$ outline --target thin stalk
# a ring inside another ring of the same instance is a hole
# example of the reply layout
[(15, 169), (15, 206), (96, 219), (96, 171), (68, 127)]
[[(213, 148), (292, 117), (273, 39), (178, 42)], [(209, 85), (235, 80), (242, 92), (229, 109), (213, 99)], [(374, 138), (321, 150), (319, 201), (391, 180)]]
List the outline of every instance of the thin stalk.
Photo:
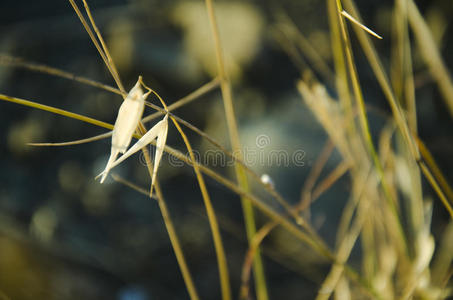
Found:
[(191, 274), (188, 267), (177, 235), (171, 218), (165, 201), (159, 185), (158, 180), (155, 181), (154, 188), (155, 192), (157, 196), (157, 200), (170, 240), (182, 274), (184, 280), (191, 300), (198, 300), (199, 298), (197, 291), (193, 282)]
[[(173, 249), (180, 269), (188, 292), (191, 300), (200, 300), (192, 278), (191, 274), (187, 265), (183, 251), (180, 245), (179, 239), (177, 235), (164, 198), (160, 188), (160, 186), (156, 180), (155, 184), (153, 186), (157, 197), (155, 199), (157, 200), (170, 240)], [(145, 146), (142, 150), (144, 155), (148, 172), (151, 178), (153, 173), (153, 165), (147, 148)], [(152, 192), (148, 193), (148, 197), (153, 198), (151, 193)], [(140, 131), (144, 130), (142, 128)]]
[(334, 145), (330, 139), (328, 139), (324, 146), (322, 151), (311, 168), (307, 178), (304, 183), (303, 187), (301, 191), (301, 194), (299, 202), (296, 206), (296, 210), (302, 211), (311, 205), (312, 201), (312, 196), (313, 188), (330, 156), (334, 149)]
[(392, 41), (391, 55), (390, 72), (390, 76), (392, 85), (396, 98), (402, 102), (404, 95), (404, 87), (403, 89), (404, 82), (404, 38), (406, 30), (407, 15), (405, 12), (405, 0), (396, 0), (394, 6), (393, 12)]
[(449, 185), (447, 180), (438, 166), (432, 155), (426, 146), (421, 139), (417, 138), (417, 144), (420, 150), (420, 152), (424, 160), (428, 166), (432, 171), (434, 176), (439, 184), (445, 192), (449, 201), (450, 204), (453, 204), (453, 190), (450, 185)]
[(382, 37), (367, 27), (361, 23), (348, 13), (346, 11), (342, 10), (340, 13), (354, 24), (356, 25), (363, 30), (373, 36), (379, 39), (383, 39)]
[(241, 300), (245, 300), (250, 299), (249, 296), (250, 277), (251, 271), (253, 264), (253, 260), (257, 250), (264, 239), (279, 223), (275, 222), (270, 222), (266, 224), (259, 230), (257, 232), (254, 236), (251, 242), (248, 250), (245, 257), (242, 269), (241, 276), (241, 284), (239, 298)]
[[(222, 48), (212, 0), (205, 0), (206, 7), (208, 13), (216, 51), (216, 56), (223, 100), (229, 135), (233, 151), (242, 159), (242, 154), (238, 130), (234, 111), (231, 86), (225, 67)], [(255, 282), (258, 300), (268, 300), (268, 295), (261, 254), (259, 248), (257, 248), (254, 260), (254, 268)], [(256, 232), (256, 226), (253, 208), (250, 202), (242, 198), (241, 201), (243, 209), (247, 235), (249, 244)], [(235, 164), (236, 177), (239, 184), (244, 190), (249, 191), (247, 177), (243, 169), (239, 164)]]
[(339, 243), (337, 250), (336, 257), (337, 261), (333, 264), (329, 273), (326, 277), (319, 290), (317, 295), (316, 300), (327, 300), (335, 289), (343, 274), (345, 265), (358, 238), (364, 223), (367, 220), (369, 212), (370, 201), (361, 201), (361, 199), (365, 197), (364, 193), (365, 187), (370, 177), (364, 183), (363, 188), (358, 195), (350, 200), (357, 204), (361, 203), (361, 212), (357, 213), (353, 224), (351, 224), (350, 230), (347, 232)]
[(341, 16), (338, 14), (336, 6), (333, 0), (327, 0), (327, 5), (329, 17), (329, 23), (331, 35), (332, 53), (335, 68), (336, 80), (336, 85), (340, 102), (345, 114), (345, 119), (348, 121), (347, 126), (347, 132), (351, 137), (356, 135), (356, 127), (352, 105), (351, 94), (349, 84), (348, 74), (346, 66), (344, 49), (341, 31), (339, 27)]
[(86, 1), (87, 0), (83, 0), (84, 6), (88, 16), (91, 24), (96, 33), (97, 36), (102, 46), (105, 56), (107, 60), (106, 64), (108, 65), (111, 70), (111, 72), (119, 88), (122, 92), (125, 92), (125, 90), (114, 62), (111, 56), (102, 36), (92, 16), (91, 11)]
[(109, 131), (109, 132), (98, 135), (88, 138), (76, 140), (65, 142), (61, 142), (51, 143), (47, 142), (41, 143), (27, 143), (27, 145), (32, 146), (47, 146), (58, 147), (65, 146), (78, 145), (92, 142), (107, 138), (111, 136), (112, 136), (112, 131)]
[(122, 83), (121, 84), (117, 71), (116, 73), (116, 69), (112, 69), (112, 67), (109, 63), (109, 59), (107, 58), (106, 54), (101, 47), (93, 32), (85, 18), (78, 7), (74, 0), (69, 0), (69, 1), (80, 20), (85, 29), (90, 37), (90, 38), (101, 56), (106, 66), (113, 77), (116, 83), (122, 92), (125, 92)]
[[(158, 183), (156, 182), (151, 188), (149, 195), (150, 198), (152, 198), (152, 189), (154, 188), (156, 192), (157, 198), (161, 211), (165, 225), (167, 229), (172, 246), (180, 269), (187, 289), (190, 297), (193, 299), (198, 300), (199, 299), (191, 274), (189, 270), (181, 246), (180, 248), (179, 240), (177, 236), (166, 205)], [(149, 175), (152, 178), (153, 171), (152, 162), (148, 151), (146, 147), (142, 147), (142, 152), (144, 155)], [(139, 133), (143, 135), (146, 131), (144, 126), (140, 121), (138, 128)]]
[(312, 194), (313, 199), (316, 199), (329, 188), (338, 180), (349, 170), (351, 169), (351, 163), (343, 160), (340, 164), (338, 164), (336, 168), (330, 172), (328, 176), (322, 181), (317, 185), (315, 189), (313, 189)]
[(419, 166), (423, 173), (434, 190), (447, 210), (449, 214), (451, 219), (453, 219), (453, 209), (439, 185), (429, 169), (424, 162), (419, 162)]
[[(201, 96), (213, 90), (219, 86), (219, 80), (218, 78), (214, 78), (214, 79), (207, 83), (202, 86), (196, 90), (192, 92), (186, 96), (178, 100), (174, 103), (168, 106), (168, 111), (172, 111), (189, 103), (197, 99)], [(164, 110), (162, 110), (154, 113), (145, 117), (142, 121), (144, 123), (148, 122), (166, 113)]]
[(51, 67), (45, 65), (32, 62), (26, 61), (18, 57), (10, 56), (11, 55), (0, 54), (0, 64), (3, 65), (16, 67), (47, 74), (54, 76), (63, 78), (79, 82), (88, 85), (102, 89), (116, 94), (123, 95), (123, 93), (118, 89), (81, 76), (75, 75), (71, 73), (57, 68)]
[(395, 44), (393, 47), (393, 53), (391, 67), (391, 75), (394, 90), (397, 98), (406, 109), (407, 120), (410, 131), (415, 134), (417, 131), (417, 124), (414, 81), (412, 62), (412, 57), (410, 41), (408, 31), (407, 0), (395, 0), (394, 17), (395, 27), (394, 25)]
[[(112, 173), (111, 176), (113, 180), (126, 186), (148, 197), (149, 197), (149, 191), (129, 181), (114, 173)], [(157, 198), (153, 196), (153, 197), (150, 198), (157, 200)]]
[[(199, 168), (198, 164), (194, 163), (193, 166), (202, 195), (212, 233), (216, 254), (222, 293), (222, 299), (231, 299), (231, 293), (229, 275), (227, 262), (224, 248), (216, 215), (204, 180)], [(191, 161), (196, 162), (194, 153), (190, 143), (186, 135), (183, 131), (175, 117), (170, 115), (170, 118), (174, 124), (183, 139), (190, 156)], [(167, 112), (168, 108), (161, 96), (151, 89), (145, 86), (148, 89), (156, 95), (164, 107)]]

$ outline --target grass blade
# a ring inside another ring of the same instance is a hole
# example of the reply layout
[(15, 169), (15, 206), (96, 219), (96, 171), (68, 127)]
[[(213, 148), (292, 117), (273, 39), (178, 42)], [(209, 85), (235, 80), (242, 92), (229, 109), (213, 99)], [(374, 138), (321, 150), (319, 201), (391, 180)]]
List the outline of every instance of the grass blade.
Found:
[(357, 20), (344, 10), (343, 11), (342, 9), (341, 14), (353, 23), (361, 28), (371, 35), (379, 39), (383, 39), (382, 37), (364, 25)]

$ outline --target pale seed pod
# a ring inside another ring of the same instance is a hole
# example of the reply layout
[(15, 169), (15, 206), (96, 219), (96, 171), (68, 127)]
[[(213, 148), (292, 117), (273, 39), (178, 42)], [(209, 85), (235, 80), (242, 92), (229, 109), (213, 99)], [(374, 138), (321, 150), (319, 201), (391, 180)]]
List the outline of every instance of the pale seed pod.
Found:
[(157, 123), (140, 138), (134, 145), (130, 147), (128, 151), (119, 158), (110, 164), (109, 170), (105, 170), (100, 174), (96, 178), (100, 176), (105, 176), (108, 171), (118, 165), (126, 159), (152, 142), (157, 137), (156, 146), (156, 151), (155, 155), (153, 172), (152, 177), (151, 190), (153, 188), (157, 172), (158, 167), (163, 153), (163, 149), (165, 145), (168, 131), (168, 115), (165, 115), (164, 119)]
[(112, 165), (119, 153), (125, 153), (129, 145), (133, 135), (143, 114), (145, 101), (149, 93), (144, 94), (140, 85), (141, 77), (130, 91), (126, 98), (120, 106), (113, 130), (112, 139), (111, 153), (100, 182), (103, 183)]
[(161, 122), (163, 122), (159, 133), (157, 137), (156, 146), (156, 150), (154, 162), (154, 166), (151, 184), (150, 194), (152, 195), (154, 185), (158, 167), (163, 154), (163, 150), (166, 143), (167, 136), (168, 130), (168, 113)]

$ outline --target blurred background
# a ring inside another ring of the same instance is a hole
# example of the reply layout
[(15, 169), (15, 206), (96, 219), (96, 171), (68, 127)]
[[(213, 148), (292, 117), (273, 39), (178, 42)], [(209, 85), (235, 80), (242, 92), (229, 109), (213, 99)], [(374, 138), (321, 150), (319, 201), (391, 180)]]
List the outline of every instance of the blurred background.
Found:
[[(2, 102), (0, 108), (0, 299), (116, 299), (121, 300), (188, 299), (187, 293), (156, 202), (111, 179), (102, 185), (93, 179), (104, 167), (110, 152), (110, 139), (68, 147), (30, 147), (27, 142), (61, 142), (85, 138), (107, 132), (94, 126), (38, 110)], [(311, 167), (323, 148), (327, 139), (324, 131), (304, 104), (294, 85), (310, 65), (294, 44), (296, 28), (304, 41), (326, 64), (325, 73), (319, 75), (332, 88), (332, 57), (326, 6), (325, 1), (257, 0), (253, 1), (215, 1), (228, 70), (232, 80), (236, 111), (243, 148), (256, 155), (246, 163), (258, 173), (269, 175), (278, 191), (291, 203), (299, 201), (301, 189)], [(57, 107), (112, 123), (122, 99), (117, 95), (72, 81), (13, 66), (10, 57), (54, 67), (110, 85), (114, 82), (68, 1), (34, 1), (24, 2), (1, 0), (0, 8), (0, 93)], [(99, 0), (88, 2), (115, 61), (126, 89), (130, 89), (139, 75), (170, 104), (187, 95), (215, 77), (216, 67), (213, 43), (204, 1), (142, 0)], [(170, 159), (165, 153), (158, 175), (196, 284), (203, 299), (219, 299), (220, 292), (215, 255), (200, 192), (192, 168)], [(305, 249), (284, 232), (277, 231), (264, 242), (264, 258), (271, 299), (312, 299), (330, 264), (313, 254), (313, 259), (296, 260), (292, 254)], [(429, 147), (450, 183), (453, 178), (453, 126), (446, 107), (419, 54), (415, 51), (414, 58), (419, 134)], [(234, 295), (238, 294), (241, 270), (247, 245), (238, 196), (207, 177), (208, 188), (219, 218), (228, 259)], [(208, 133), (223, 145), (230, 148), (220, 91), (216, 89), (174, 112), (179, 116)], [(342, 178), (310, 208), (313, 225), (329, 243), (333, 242), (340, 211), (349, 193), (348, 179)], [(447, 66), (453, 70), (452, 0), (416, 1), (433, 32)], [(393, 1), (355, 1), (367, 25), (385, 38), (374, 42), (383, 61), (390, 63)], [(372, 122), (372, 131), (378, 132), (389, 115), (389, 108), (360, 49), (354, 44), (355, 56)], [(139, 156), (134, 155), (113, 172), (141, 187), (149, 187), (150, 178)], [(426, 186), (426, 193), (434, 198), (433, 233), (443, 228), (448, 217), (432, 191)], [(202, 156), (213, 147), (186, 129), (194, 148)], [(170, 126), (167, 144), (186, 153), (184, 145), (175, 128)], [(283, 151), (292, 159), (295, 153), (301, 154), (297, 163), (290, 159), (288, 163), (267, 159), (273, 150)], [(233, 169), (212, 161), (201, 161), (221, 174), (234, 178)], [(328, 161), (324, 176), (341, 160), (336, 152)], [(258, 215), (260, 224), (267, 219)], [(147, 107), (145, 115), (154, 111)], [(264, 155), (261, 161), (256, 153)]]

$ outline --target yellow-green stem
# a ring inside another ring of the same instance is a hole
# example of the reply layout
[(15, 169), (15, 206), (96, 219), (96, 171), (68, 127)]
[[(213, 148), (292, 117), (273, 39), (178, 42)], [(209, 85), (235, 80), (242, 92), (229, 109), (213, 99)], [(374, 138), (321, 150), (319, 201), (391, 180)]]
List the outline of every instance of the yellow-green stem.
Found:
[(453, 190), (434, 159), (434, 158), (424, 143), (421, 139), (418, 138), (416, 139), (421, 155), (429, 168), (432, 170), (434, 176), (439, 184), (445, 192), (450, 204), (449, 205), (453, 204)]
[(102, 121), (71, 112), (61, 109), (42, 104), (35, 102), (23, 99), (13, 97), (2, 94), (0, 94), (0, 100), (2, 100), (14, 103), (39, 109), (45, 111), (75, 119), (88, 123), (101, 127), (111, 130), (113, 129), (113, 125)]
[[(221, 43), (212, 0), (205, 0), (206, 5), (210, 21), (214, 41), (220, 84), (231, 145), (232, 145), (233, 153), (237, 153), (239, 159), (242, 160), (242, 154), (237, 125), (234, 111), (231, 86), (228, 77), (225, 67)], [(254, 276), (258, 300), (268, 300), (268, 295), (263, 264), (259, 248), (257, 248), (254, 260)], [(256, 227), (254, 213), (252, 204), (244, 198), (241, 198), (247, 235), (250, 244), (256, 232)], [(239, 184), (244, 190), (248, 191), (249, 189), (246, 173), (240, 164), (236, 163), (235, 168), (237, 180)]]

